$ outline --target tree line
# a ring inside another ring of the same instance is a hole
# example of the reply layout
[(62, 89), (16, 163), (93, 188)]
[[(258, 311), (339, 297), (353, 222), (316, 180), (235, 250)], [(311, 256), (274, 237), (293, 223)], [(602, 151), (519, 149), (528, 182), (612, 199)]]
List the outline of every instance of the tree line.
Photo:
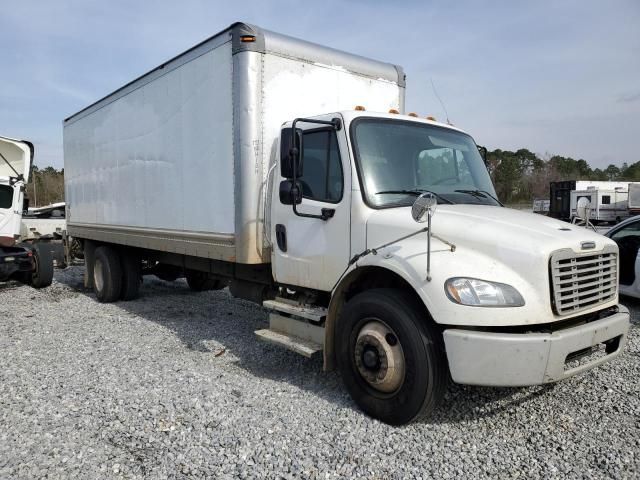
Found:
[[(498, 149), (487, 152), (487, 166), (500, 200), (504, 203), (530, 202), (535, 198), (548, 198), (550, 181), (573, 180), (631, 181), (640, 181), (640, 161), (629, 165), (625, 163), (620, 167), (612, 164), (604, 169), (597, 168), (592, 169), (586, 161), (556, 155), (541, 157), (526, 149), (511, 151)], [(27, 186), (27, 193), (32, 207), (41, 206), (64, 201), (64, 169), (58, 170), (50, 166), (43, 169), (33, 166), (31, 178)]]
[(29, 199), (29, 207), (35, 207), (45, 206), (50, 204), (64, 201), (64, 169), (58, 170), (50, 166), (41, 169), (34, 165), (32, 168), (30, 178), (26, 188), (26, 192)]
[(597, 168), (592, 169), (586, 161), (582, 159), (576, 160), (570, 157), (565, 157), (557, 155), (541, 157), (526, 149), (520, 149), (514, 152), (497, 149), (487, 152), (487, 166), (495, 186), (498, 196), (503, 203), (531, 202), (534, 198), (549, 199), (549, 182), (554, 181), (575, 180), (618, 181), (640, 181), (640, 161), (629, 165), (625, 163), (620, 167), (612, 164), (604, 169)]

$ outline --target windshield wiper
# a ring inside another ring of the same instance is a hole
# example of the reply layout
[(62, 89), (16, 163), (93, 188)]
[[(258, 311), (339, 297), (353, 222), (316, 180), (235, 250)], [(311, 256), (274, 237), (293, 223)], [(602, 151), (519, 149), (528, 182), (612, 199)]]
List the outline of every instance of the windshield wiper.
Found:
[(466, 193), (479, 198), (490, 198), (497, 202), (500, 206), (504, 206), (499, 200), (490, 193), (484, 190), (474, 190), (458, 189), (453, 191), (461, 193)]
[(376, 195), (381, 194), (405, 194), (409, 195), (418, 196), (424, 193), (430, 193), (434, 195), (437, 199), (448, 204), (453, 204), (455, 203), (432, 191), (428, 190), (415, 189), (413, 190), (392, 190), (376, 192)]

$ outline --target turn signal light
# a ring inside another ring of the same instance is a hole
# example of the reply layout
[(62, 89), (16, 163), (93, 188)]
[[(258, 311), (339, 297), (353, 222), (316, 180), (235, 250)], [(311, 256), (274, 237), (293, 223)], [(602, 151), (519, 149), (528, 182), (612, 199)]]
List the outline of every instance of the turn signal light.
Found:
[(356, 105), (358, 106), (355, 106), (354, 110), (357, 111), (365, 111), (365, 107), (360, 105)]
[(241, 35), (240, 37), (240, 41), (244, 43), (249, 43), (254, 42), (256, 41), (256, 37), (253, 35)]

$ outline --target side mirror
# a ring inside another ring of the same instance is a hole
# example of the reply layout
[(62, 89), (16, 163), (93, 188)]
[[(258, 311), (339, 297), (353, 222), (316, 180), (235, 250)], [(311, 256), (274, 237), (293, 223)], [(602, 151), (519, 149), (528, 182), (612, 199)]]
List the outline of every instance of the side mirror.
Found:
[(426, 192), (417, 197), (413, 204), (411, 213), (414, 220), (418, 223), (422, 223), (426, 222), (429, 217), (429, 214), (432, 214), (435, 209), (437, 205), (437, 200), (435, 194), (428, 192)]
[(295, 163), (296, 176), (300, 178), (303, 174), (303, 167), (302, 156), (303, 148), (302, 131), (298, 128), (294, 137), (292, 134), (292, 128), (283, 128), (281, 131), (280, 168), (282, 178), (292, 179), (294, 177), (293, 172)]
[(477, 146), (478, 150), (484, 162), (485, 166), (488, 166), (488, 161), (487, 157), (488, 151), (486, 147), (482, 146)]
[(287, 205), (300, 204), (302, 201), (302, 188), (298, 181), (295, 182), (291, 179), (281, 181), (279, 188), (279, 196), (281, 204)]

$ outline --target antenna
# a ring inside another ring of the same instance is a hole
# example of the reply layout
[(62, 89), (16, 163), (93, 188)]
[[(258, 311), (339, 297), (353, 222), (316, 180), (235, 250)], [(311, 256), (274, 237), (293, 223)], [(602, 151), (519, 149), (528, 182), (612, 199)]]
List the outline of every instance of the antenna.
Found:
[(430, 79), (433, 91), (436, 97), (439, 101), (445, 113), (446, 119), (448, 124), (451, 124), (450, 119), (449, 121), (448, 113), (443, 101), (442, 100), (437, 91), (434, 83), (432, 77), (430, 77)]

